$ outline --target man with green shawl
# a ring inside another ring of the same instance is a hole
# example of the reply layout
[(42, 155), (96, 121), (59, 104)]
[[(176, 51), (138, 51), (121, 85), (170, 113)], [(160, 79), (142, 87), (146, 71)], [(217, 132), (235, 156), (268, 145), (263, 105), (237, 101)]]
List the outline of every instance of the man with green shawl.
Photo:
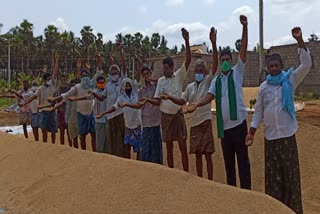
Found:
[(248, 149), (245, 142), (247, 131), (247, 125), (246, 121), (247, 115), (247, 110), (243, 100), (242, 85), (245, 68), (248, 39), (247, 17), (242, 15), (240, 17), (240, 21), (243, 27), (241, 46), (237, 64), (232, 67), (232, 55), (230, 50), (224, 50), (220, 53), (221, 73), (212, 81), (207, 95), (197, 102), (190, 105), (190, 108), (194, 110), (209, 103), (214, 99), (216, 100), (217, 118), (217, 132), (218, 136), (221, 140), (221, 144), (224, 158), (227, 181), (228, 185), (236, 186), (235, 156), (237, 159), (240, 181), (240, 187), (244, 189), (251, 189), (251, 180), (250, 163), (248, 155)]

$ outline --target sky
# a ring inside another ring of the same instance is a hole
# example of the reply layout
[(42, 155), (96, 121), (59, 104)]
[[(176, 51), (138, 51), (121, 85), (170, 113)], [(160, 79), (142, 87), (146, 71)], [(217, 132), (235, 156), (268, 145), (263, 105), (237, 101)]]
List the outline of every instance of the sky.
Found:
[[(183, 26), (189, 31), (191, 45), (205, 42), (209, 45), (209, 33), (211, 26), (215, 26), (218, 32), (217, 45), (234, 47), (235, 41), (241, 38), (241, 25), (238, 18), (242, 14), (248, 16), (249, 40), (249, 49), (253, 48), (259, 42), (259, 0), (129, 0), (125, 1), (95, 0), (84, 1), (80, 0), (57, 0), (51, 1), (41, 0), (30, 0), (26, 1), (16, 0), (1, 2), (0, 21), (3, 25), (1, 33), (5, 33), (11, 28), (21, 23), (24, 18), (34, 24), (34, 32), (36, 36), (41, 35), (47, 25), (52, 24), (58, 27), (59, 31), (72, 31), (80, 37), (80, 31), (84, 25), (89, 25), (94, 29), (94, 33), (103, 33), (104, 41), (115, 40), (115, 35), (121, 32), (122, 34), (140, 32), (144, 35), (150, 36), (155, 32), (165, 36), (168, 41), (168, 47), (179, 46), (184, 42), (180, 30)], [(318, 11), (320, 7), (320, 0), (264, 0), (264, 42), (266, 47), (294, 43), (290, 32), (293, 27), (301, 26), (305, 40), (314, 32), (320, 39), (320, 15)]]

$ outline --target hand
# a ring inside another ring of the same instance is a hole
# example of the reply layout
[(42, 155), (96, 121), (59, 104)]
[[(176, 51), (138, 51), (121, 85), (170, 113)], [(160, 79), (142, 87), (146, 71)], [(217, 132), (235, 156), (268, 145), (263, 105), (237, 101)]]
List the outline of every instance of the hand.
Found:
[(247, 25), (248, 24), (247, 17), (245, 15), (241, 15), (240, 18), (240, 23), (243, 25)]
[(245, 143), (247, 146), (251, 146), (253, 142), (254, 138), (255, 137), (251, 134), (247, 134), (246, 138)]
[(148, 98), (140, 98), (138, 104), (143, 105), (148, 101)]
[(292, 32), (293, 39), (294, 38), (297, 40), (301, 40), (302, 38), (302, 32), (300, 27), (294, 27), (291, 32)]
[(99, 119), (103, 117), (104, 115), (102, 112), (100, 114), (99, 112), (96, 116), (97, 119)]
[(92, 91), (88, 91), (86, 95), (87, 97), (88, 98), (92, 96), (94, 92)]
[(197, 108), (198, 107), (196, 103), (192, 103), (188, 105), (187, 108), (187, 112), (190, 113), (194, 112)]
[(211, 27), (210, 34), (209, 36), (212, 43), (216, 43), (217, 29), (216, 31), (215, 27)]
[(168, 100), (169, 99), (169, 95), (166, 93), (162, 93), (164, 94), (160, 95), (160, 98), (164, 100)]
[(76, 100), (76, 96), (72, 96), (68, 97), (68, 98), (71, 102)]
[(86, 62), (85, 66), (88, 71), (90, 71), (91, 67), (89, 62)]
[(47, 101), (48, 99), (48, 102), (52, 102), (51, 103), (55, 101), (55, 98), (53, 97), (48, 97)]
[(182, 28), (181, 31), (182, 31), (182, 35), (185, 41), (189, 41), (189, 32), (184, 28)]
[(82, 64), (80, 57), (79, 59), (78, 57), (77, 62), (76, 64), (78, 69), (80, 69)]
[(118, 105), (121, 109), (122, 108), (126, 106), (126, 103), (124, 102), (119, 102)]
[(44, 108), (43, 111), (50, 112), (56, 111), (54, 110), (56, 109), (51, 107), (49, 108)]
[(21, 107), (25, 106), (25, 103), (24, 102), (20, 102), (19, 101), (18, 106)]
[(42, 70), (44, 71), (42, 72), (47, 72), (48, 70), (48, 66), (47, 65), (43, 65)]
[(119, 51), (122, 50), (122, 45), (118, 40), (116, 43), (116, 46)]
[(58, 62), (59, 60), (59, 55), (57, 51), (55, 53), (55, 62)]

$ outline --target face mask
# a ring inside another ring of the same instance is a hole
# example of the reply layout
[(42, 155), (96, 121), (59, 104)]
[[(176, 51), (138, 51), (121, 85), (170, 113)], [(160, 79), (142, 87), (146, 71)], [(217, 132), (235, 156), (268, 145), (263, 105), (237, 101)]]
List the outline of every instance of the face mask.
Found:
[(81, 85), (84, 89), (88, 89), (88, 88), (92, 87), (91, 81), (89, 77), (84, 77), (82, 78), (81, 79)]
[(230, 71), (232, 68), (232, 64), (230, 62), (226, 61), (224, 61), (221, 65), (221, 69), (223, 73)]
[(132, 90), (133, 89), (125, 89), (126, 94), (129, 95), (131, 94)]
[(117, 74), (112, 76), (111, 77), (112, 81), (115, 82), (119, 79), (119, 75)]
[(53, 85), (52, 84), (52, 80), (50, 78), (49, 82), (48, 80), (46, 84), (49, 86)]
[(197, 82), (201, 82), (203, 79), (204, 78), (204, 74), (196, 73), (195, 75), (195, 79)]
[(97, 88), (102, 89), (104, 89), (106, 84), (104, 83), (97, 83)]

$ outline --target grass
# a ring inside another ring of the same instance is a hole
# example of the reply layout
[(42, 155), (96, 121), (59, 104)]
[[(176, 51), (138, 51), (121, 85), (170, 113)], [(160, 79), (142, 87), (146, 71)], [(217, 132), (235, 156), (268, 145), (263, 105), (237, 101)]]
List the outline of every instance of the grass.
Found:
[(5, 108), (15, 103), (16, 101), (16, 99), (1, 98), (0, 99), (0, 109)]

